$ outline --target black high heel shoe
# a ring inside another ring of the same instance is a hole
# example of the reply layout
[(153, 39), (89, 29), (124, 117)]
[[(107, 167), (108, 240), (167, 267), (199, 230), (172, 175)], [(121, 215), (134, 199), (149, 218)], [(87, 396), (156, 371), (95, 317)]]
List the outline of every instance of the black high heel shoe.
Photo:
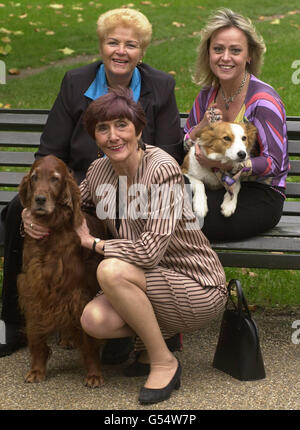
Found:
[(180, 381), (182, 370), (181, 365), (178, 359), (178, 366), (176, 371), (173, 377), (167, 386), (163, 388), (159, 389), (154, 389), (143, 387), (141, 388), (139, 396), (139, 400), (140, 404), (152, 404), (160, 402), (169, 399), (173, 390), (174, 389), (178, 390), (180, 388), (181, 380)]

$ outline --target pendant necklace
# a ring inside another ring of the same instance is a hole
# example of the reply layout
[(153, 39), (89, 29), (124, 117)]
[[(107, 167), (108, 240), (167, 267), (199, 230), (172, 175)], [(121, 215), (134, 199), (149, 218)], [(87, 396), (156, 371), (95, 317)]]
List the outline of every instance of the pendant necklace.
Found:
[(225, 104), (225, 109), (228, 110), (229, 110), (229, 105), (232, 101), (233, 102), (237, 95), (239, 95), (241, 91), (245, 84), (247, 76), (247, 71), (245, 71), (245, 74), (240, 86), (235, 94), (231, 96), (228, 98), (226, 98), (223, 89), (221, 85), (221, 94)]

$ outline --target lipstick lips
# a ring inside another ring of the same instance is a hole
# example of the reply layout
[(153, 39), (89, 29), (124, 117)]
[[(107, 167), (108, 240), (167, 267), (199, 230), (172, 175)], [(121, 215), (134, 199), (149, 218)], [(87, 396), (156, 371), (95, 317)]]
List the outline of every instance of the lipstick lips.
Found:
[(127, 64), (128, 62), (128, 60), (115, 58), (111, 60), (114, 62), (120, 64)]
[(231, 70), (235, 67), (232, 65), (226, 65), (220, 64), (219, 67), (223, 70)]
[(117, 151), (121, 150), (124, 146), (124, 144), (119, 144), (121, 145), (117, 145), (109, 147), (108, 149), (113, 151)]

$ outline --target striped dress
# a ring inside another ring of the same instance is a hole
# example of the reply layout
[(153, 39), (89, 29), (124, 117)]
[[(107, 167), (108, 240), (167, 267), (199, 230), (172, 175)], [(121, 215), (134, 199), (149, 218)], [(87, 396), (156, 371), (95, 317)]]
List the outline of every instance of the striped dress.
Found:
[[(104, 258), (117, 258), (144, 269), (147, 285), (147, 295), (153, 307), (163, 335), (166, 339), (179, 332), (184, 332), (200, 328), (218, 315), (224, 308), (227, 297), (225, 274), (218, 257), (201, 231), (197, 220), (192, 211), (188, 194), (186, 193), (182, 174), (179, 166), (173, 158), (161, 149), (147, 144), (146, 148), (132, 185), (127, 189), (126, 177), (118, 177), (112, 167), (109, 158), (99, 159), (92, 163), (87, 173), (86, 178), (80, 185), (83, 208), (96, 208), (97, 216), (103, 220), (115, 239), (105, 241)], [(118, 229), (116, 221), (116, 209), (118, 205), (120, 224)], [(119, 197), (116, 205), (117, 189)]]

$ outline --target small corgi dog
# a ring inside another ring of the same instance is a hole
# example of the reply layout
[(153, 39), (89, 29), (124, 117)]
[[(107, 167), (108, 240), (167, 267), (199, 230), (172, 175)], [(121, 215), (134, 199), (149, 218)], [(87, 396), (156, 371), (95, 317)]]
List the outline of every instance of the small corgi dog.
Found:
[[(193, 197), (193, 208), (196, 215), (201, 218), (205, 217), (208, 211), (207, 198), (204, 185), (211, 189), (217, 189), (223, 186), (227, 189), (221, 207), (221, 213), (226, 217), (231, 216), (236, 210), (238, 194), (240, 190), (240, 184), (239, 173), (240, 167), (239, 163), (247, 160), (256, 141), (257, 129), (253, 124), (248, 123), (216, 122), (205, 127), (199, 131), (193, 145), (185, 157), (181, 167), (183, 174), (189, 178), (192, 187)], [(204, 167), (200, 165), (195, 156), (195, 144), (200, 145), (202, 151), (205, 156), (211, 160), (219, 161), (224, 164), (232, 160), (233, 168), (228, 174), (220, 169), (213, 169)], [(237, 173), (237, 178), (232, 177), (232, 173)], [(226, 181), (229, 187), (226, 186)]]

